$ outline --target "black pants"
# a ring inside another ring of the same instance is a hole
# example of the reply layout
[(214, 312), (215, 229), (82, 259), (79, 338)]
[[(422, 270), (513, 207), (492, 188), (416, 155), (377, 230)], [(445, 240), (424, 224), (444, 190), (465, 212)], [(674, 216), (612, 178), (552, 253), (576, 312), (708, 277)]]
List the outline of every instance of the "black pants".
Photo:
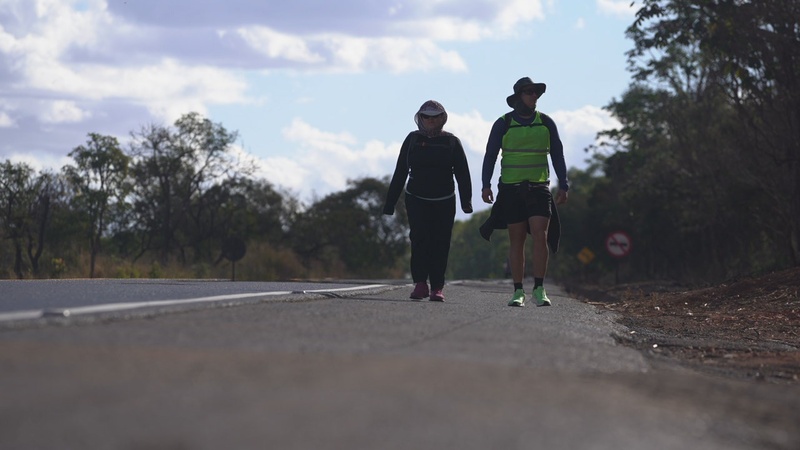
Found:
[(456, 197), (436, 201), (424, 200), (406, 193), (405, 202), (410, 227), (411, 255), (410, 265), (412, 277), (415, 283), (429, 281), (432, 289), (444, 287), (446, 270), (455, 215)]

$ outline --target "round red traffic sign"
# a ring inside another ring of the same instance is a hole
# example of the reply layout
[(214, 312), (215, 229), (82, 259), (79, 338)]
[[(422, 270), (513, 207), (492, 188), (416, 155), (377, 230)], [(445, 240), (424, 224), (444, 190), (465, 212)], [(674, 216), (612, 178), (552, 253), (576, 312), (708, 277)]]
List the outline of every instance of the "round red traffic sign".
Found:
[(631, 239), (629, 235), (622, 231), (614, 231), (607, 236), (605, 244), (606, 244), (606, 249), (611, 256), (619, 258), (627, 256), (631, 250)]

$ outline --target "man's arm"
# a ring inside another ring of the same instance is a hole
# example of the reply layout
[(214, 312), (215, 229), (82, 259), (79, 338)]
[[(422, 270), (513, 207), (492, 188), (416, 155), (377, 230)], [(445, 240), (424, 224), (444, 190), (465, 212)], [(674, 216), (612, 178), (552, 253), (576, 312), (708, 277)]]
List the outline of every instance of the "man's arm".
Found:
[(550, 133), (550, 155), (553, 167), (557, 177), (560, 190), (567, 192), (569, 189), (569, 182), (567, 176), (567, 168), (565, 160), (563, 144), (561, 140), (555, 123), (550, 117), (545, 114), (541, 113), (542, 122), (548, 129)]
[(486, 145), (486, 149), (482, 166), (482, 187), (483, 189), (491, 187), (491, 180), (496, 162), (502, 145), (502, 139), (506, 131), (506, 126), (505, 121), (500, 117), (493, 125)]

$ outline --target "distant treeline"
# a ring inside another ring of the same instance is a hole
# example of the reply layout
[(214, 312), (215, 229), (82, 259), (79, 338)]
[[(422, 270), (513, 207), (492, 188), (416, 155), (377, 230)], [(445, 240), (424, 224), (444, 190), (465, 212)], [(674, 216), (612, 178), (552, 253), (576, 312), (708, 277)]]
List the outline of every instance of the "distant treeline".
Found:
[[(559, 210), (562, 226), (561, 248), (551, 262), (550, 277), (611, 280), (622, 275), (628, 280), (660, 278), (684, 281), (712, 281), (797, 266), (800, 262), (800, 25), (800, 2), (684, 1), (644, 1), (627, 33), (634, 45), (627, 55), (633, 80), (621, 99), (613, 99), (606, 108), (622, 125), (599, 134), (601, 144), (587, 149), (587, 170), (570, 170), (570, 202)], [(74, 162), (58, 171), (36, 171), (24, 164), (5, 161), (0, 167), (0, 278), (167, 276), (226, 277), (233, 257), (225, 242), (244, 241), (247, 250), (236, 271), (240, 279), (283, 279), (301, 277), (383, 278), (405, 276), (408, 261), (407, 220), (402, 204), (394, 217), (381, 215), (388, 177), (352, 179), (347, 189), (304, 204), (291, 194), (277, 190), (269, 181), (253, 177), (253, 168), (235, 158), (231, 148), (237, 134), (192, 112), (169, 126), (150, 125), (132, 133), (130, 144), (123, 150), (116, 138), (91, 132), (85, 144), (69, 153)], [(485, 211), (455, 225), (448, 278), (504, 278), (507, 238), (498, 231), (488, 243), (476, 231), (489, 212)], [(605, 250), (607, 236), (617, 230), (631, 236), (631, 253), (623, 259), (614, 259)]]
[(151, 125), (133, 133), (128, 148), (123, 150), (116, 138), (92, 133), (85, 144), (76, 148), (68, 155), (75, 161), (57, 173), (45, 171), (36, 174), (28, 165), (5, 162), (0, 165), (0, 195), (2, 246), (0, 269), (5, 277), (101, 276), (105, 277), (172, 276), (209, 277), (223, 273), (218, 267), (234, 259), (225, 242), (244, 242), (246, 251), (241, 263), (240, 278), (267, 279), (320, 276), (388, 277), (401, 275), (399, 262), (406, 253), (406, 227), (404, 218), (383, 217), (381, 211), (388, 182), (370, 178), (350, 182), (349, 188), (304, 206), (291, 194), (278, 192), (268, 181), (252, 177), (253, 168), (235, 159), (231, 150), (237, 135), (193, 112), (180, 118), (172, 127)]

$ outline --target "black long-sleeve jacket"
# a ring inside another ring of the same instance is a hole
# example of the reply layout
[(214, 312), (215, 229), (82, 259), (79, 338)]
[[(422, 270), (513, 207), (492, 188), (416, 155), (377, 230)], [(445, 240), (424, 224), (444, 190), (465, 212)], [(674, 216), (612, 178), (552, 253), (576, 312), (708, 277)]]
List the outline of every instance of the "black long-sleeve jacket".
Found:
[(403, 142), (387, 195), (384, 210), (384, 214), (393, 214), (397, 202), (404, 186), (406, 193), (427, 200), (443, 200), (455, 195), (454, 175), (457, 183), (460, 204), (463, 211), (472, 213), (472, 195), (471, 180), (466, 156), (460, 140), (449, 132), (443, 132), (440, 136), (429, 137), (418, 131), (412, 131)]

